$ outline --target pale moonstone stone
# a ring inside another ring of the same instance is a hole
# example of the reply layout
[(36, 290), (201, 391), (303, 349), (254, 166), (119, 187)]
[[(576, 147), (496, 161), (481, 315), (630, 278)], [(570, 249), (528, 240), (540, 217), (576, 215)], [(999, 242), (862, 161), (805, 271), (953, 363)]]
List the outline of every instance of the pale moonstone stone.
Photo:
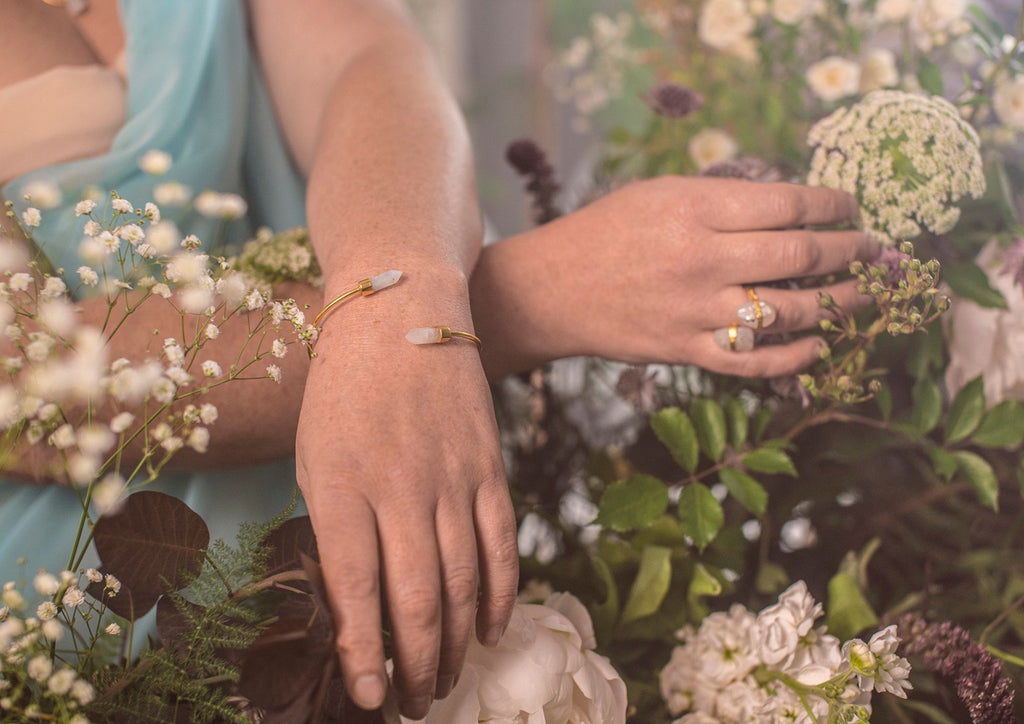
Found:
[(369, 279), (374, 292), (380, 291), (397, 283), (403, 272), (396, 270), (388, 270)]
[(735, 348), (734, 351), (730, 345), (729, 327), (714, 330), (713, 336), (715, 343), (724, 350), (742, 352), (751, 351), (754, 347), (754, 334), (752, 330), (746, 327), (737, 327), (736, 334)]
[(436, 327), (413, 328), (406, 334), (406, 339), (413, 344), (434, 344), (442, 342), (441, 330)]
[[(769, 304), (762, 301), (756, 302), (750, 301), (741, 306), (737, 311), (737, 315), (740, 321), (745, 325), (752, 328), (763, 328), (768, 327), (773, 324), (776, 318), (776, 313), (773, 307)], [(759, 304), (763, 317), (759, 326), (755, 304)]]

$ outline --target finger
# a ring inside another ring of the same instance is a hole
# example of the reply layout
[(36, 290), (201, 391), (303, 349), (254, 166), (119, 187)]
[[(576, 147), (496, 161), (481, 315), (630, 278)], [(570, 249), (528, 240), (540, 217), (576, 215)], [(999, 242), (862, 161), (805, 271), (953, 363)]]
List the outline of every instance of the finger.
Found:
[(733, 233), (722, 238), (717, 263), (730, 283), (739, 284), (755, 281), (773, 281), (847, 271), (854, 260), (870, 261), (880, 253), (880, 243), (861, 231), (827, 231), (791, 230), (787, 231)]
[(826, 225), (852, 223), (859, 219), (859, 210), (855, 199), (847, 193), (833, 189), (784, 183), (734, 183), (727, 189), (708, 189), (715, 196), (708, 198), (705, 221), (709, 227), (717, 231), (736, 231), (796, 228), (808, 225)]
[(353, 500), (337, 501), (333, 507), (321, 499), (319, 507), (310, 506), (310, 510), (344, 510), (349, 511), (344, 525), (315, 525), (323, 572), (336, 630), (336, 644), (346, 688), (353, 701), (363, 709), (377, 709), (383, 702), (386, 690), (386, 678), (380, 614), (380, 597), (377, 532), (373, 513), (366, 501), (360, 498)]
[(441, 602), (440, 570), (433, 510), (424, 510), (411, 505), (394, 512), (386, 519), (382, 516), (379, 524), (384, 578), (389, 610), (395, 667), (395, 682), (401, 701), (401, 714), (412, 719), (422, 719), (428, 711), (435, 689), (440, 646)]
[[(756, 286), (755, 291), (759, 301), (770, 306), (775, 313), (774, 321), (760, 330), (767, 333), (792, 332), (817, 328), (821, 321), (827, 319), (833, 320), (837, 317), (833, 310), (822, 306), (820, 302), (822, 293), (829, 295), (838, 307), (849, 314), (855, 312), (871, 304), (871, 298), (858, 292), (856, 279), (825, 287), (801, 290), (790, 290)], [(751, 301), (744, 289), (730, 288), (719, 293), (710, 306), (722, 312), (707, 320), (708, 328), (713, 330), (742, 320), (738, 314), (739, 309)]]
[(441, 563), (442, 587), (442, 634), (435, 697), (444, 699), (451, 690), (463, 664), (471, 635), (476, 611), (479, 582), (475, 535), (468, 507), (460, 501), (451, 505), (439, 506), (437, 521), (438, 541)]
[(718, 373), (743, 377), (774, 377), (793, 374), (804, 370), (819, 359), (819, 352), (824, 342), (820, 337), (805, 337), (786, 344), (760, 346), (746, 352), (740, 352), (722, 349), (713, 340), (711, 332), (700, 336), (696, 341), (695, 358), (700, 366)]
[(478, 639), (485, 645), (494, 646), (498, 642), (510, 620), (518, 588), (518, 556), (516, 523), (503, 471), (495, 472), (494, 481), (478, 488), (475, 504), (475, 514), (477, 537), (480, 546), (481, 596), (476, 623)]

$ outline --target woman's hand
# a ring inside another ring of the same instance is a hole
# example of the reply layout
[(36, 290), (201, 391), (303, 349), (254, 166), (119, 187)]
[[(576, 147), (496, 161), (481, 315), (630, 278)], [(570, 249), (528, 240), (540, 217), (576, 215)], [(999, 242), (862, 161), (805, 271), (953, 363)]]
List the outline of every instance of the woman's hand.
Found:
[(451, 284), (424, 270), (407, 271), (398, 286), (365, 299), (354, 299), (327, 317), (308, 378), (297, 437), (298, 478), (311, 514), (336, 627), (336, 639), (347, 689), (355, 701), (366, 708), (381, 704), (386, 683), (380, 600), (386, 600), (396, 684), (405, 716), (424, 717), (434, 696), (447, 696), (461, 668), (474, 624), (480, 641), (495, 644), (508, 620), (517, 589), (516, 525), (508, 493), (489, 390), (475, 344), (459, 339), (443, 345), (414, 346), (403, 338), (409, 328), (441, 324), (472, 332), (465, 280)]
[[(486, 248), (472, 278), (474, 320), (482, 338), (499, 342), (484, 348), (485, 363), (492, 378), (559, 357), (586, 354), (624, 361), (693, 364), (722, 373), (746, 376), (776, 376), (804, 369), (818, 357), (820, 338), (808, 335), (787, 343), (757, 346), (747, 353), (722, 349), (714, 340), (714, 332), (738, 321), (737, 310), (749, 300), (744, 287), (780, 280), (845, 272), (853, 259), (869, 260), (878, 254), (878, 244), (860, 231), (819, 231), (816, 226), (851, 225), (859, 215), (853, 198), (836, 190), (787, 184), (764, 184), (722, 179), (665, 177), (631, 184), (559, 220)], [(795, 290), (760, 287), (756, 294), (778, 312), (776, 322), (756, 334), (802, 331), (814, 328), (831, 313), (818, 304), (818, 291), (828, 292), (842, 308), (853, 311), (868, 302), (849, 280), (825, 287)]]

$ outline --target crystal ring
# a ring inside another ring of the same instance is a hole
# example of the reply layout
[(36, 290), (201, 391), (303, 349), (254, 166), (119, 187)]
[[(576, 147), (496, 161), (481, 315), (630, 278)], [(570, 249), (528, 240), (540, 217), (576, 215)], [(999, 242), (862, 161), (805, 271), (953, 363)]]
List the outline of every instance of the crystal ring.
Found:
[(745, 327), (740, 327), (737, 323), (733, 323), (728, 327), (716, 329), (713, 333), (713, 338), (716, 344), (721, 348), (728, 351), (739, 352), (745, 352), (753, 350), (755, 341), (752, 329)]
[(475, 335), (468, 332), (453, 330), (446, 326), (435, 326), (431, 327), (415, 328), (407, 332), (406, 339), (414, 344), (434, 344), (450, 342), (454, 338), (459, 338), (468, 340), (476, 344), (479, 349), (482, 345), (481, 340)]
[(737, 315), (740, 321), (746, 326), (753, 329), (760, 329), (771, 326), (776, 319), (776, 313), (773, 307), (769, 304), (760, 300), (753, 287), (744, 287), (750, 301), (742, 305), (737, 311)]

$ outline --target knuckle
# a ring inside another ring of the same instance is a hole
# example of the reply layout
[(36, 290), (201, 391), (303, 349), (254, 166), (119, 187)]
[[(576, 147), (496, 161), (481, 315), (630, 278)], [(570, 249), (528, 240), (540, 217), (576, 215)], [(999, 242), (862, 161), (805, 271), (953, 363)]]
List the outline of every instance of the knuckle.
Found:
[(479, 581), (478, 575), (475, 567), (466, 565), (455, 568), (446, 575), (446, 593), (447, 603), (456, 607), (470, 607), (476, 604)]
[(338, 579), (344, 581), (344, 585), (332, 592), (332, 596), (337, 604), (342, 607), (364, 606), (371, 600), (375, 606), (379, 596), (380, 589), (378, 577), (375, 572), (367, 570), (354, 568), (343, 572)]
[(820, 259), (820, 250), (810, 232), (798, 232), (782, 242), (778, 253), (783, 267), (782, 272), (790, 276), (805, 276), (814, 270)]
[(432, 589), (419, 585), (411, 584), (398, 587), (391, 603), (396, 612), (395, 619), (400, 621), (410, 629), (430, 629), (436, 627), (440, 619), (440, 600)]

